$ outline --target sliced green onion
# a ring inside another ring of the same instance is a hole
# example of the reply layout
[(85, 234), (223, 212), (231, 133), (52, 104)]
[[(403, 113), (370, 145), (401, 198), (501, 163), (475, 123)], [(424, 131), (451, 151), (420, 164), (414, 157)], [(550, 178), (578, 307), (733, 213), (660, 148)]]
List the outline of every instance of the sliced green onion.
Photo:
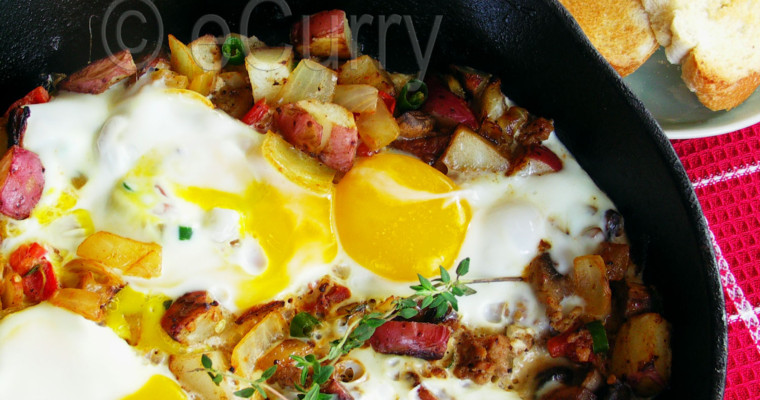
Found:
[(225, 41), (222, 46), (222, 50), (223, 56), (227, 59), (230, 64), (235, 65), (240, 65), (244, 62), (245, 56), (245, 50), (243, 42), (238, 38), (233, 36), (229, 36)]
[(427, 99), (428, 95), (428, 89), (425, 83), (417, 79), (412, 79), (403, 87), (398, 97), (397, 105), (401, 112), (419, 109)]
[(179, 229), (179, 240), (183, 241), (186, 240), (190, 240), (192, 237), (193, 233), (193, 229), (190, 227), (184, 226), (180, 226)]
[(592, 337), (593, 345), (593, 353), (603, 353), (609, 351), (609, 345), (608, 340), (605, 329), (603, 325), (600, 321), (594, 321), (587, 324), (586, 327), (590, 333)]
[(126, 190), (130, 192), (134, 192), (134, 189), (125, 182), (123, 182), (122, 185), (124, 188)]
[(290, 335), (293, 337), (308, 337), (312, 330), (316, 327), (320, 325), (320, 321), (317, 318), (306, 312), (299, 312), (292, 320), (290, 326)]

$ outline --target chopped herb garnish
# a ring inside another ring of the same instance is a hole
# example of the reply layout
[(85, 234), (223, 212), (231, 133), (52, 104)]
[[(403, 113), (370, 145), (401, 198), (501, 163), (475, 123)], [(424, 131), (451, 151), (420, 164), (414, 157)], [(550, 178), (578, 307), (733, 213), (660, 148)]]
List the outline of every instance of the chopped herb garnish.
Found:
[(299, 312), (292, 320), (290, 326), (290, 335), (294, 337), (308, 337), (315, 327), (319, 326), (320, 322), (317, 318), (306, 312)]
[(605, 329), (603, 325), (600, 321), (594, 321), (587, 324), (586, 327), (590, 333), (592, 338), (592, 345), (594, 353), (603, 353), (609, 351), (609, 345), (608, 340)]
[(179, 240), (183, 241), (191, 239), (193, 235), (193, 231), (192, 227), (183, 226), (179, 226)]
[(134, 192), (134, 189), (129, 185), (125, 182), (122, 182), (122, 187), (123, 185), (124, 189), (130, 192)]

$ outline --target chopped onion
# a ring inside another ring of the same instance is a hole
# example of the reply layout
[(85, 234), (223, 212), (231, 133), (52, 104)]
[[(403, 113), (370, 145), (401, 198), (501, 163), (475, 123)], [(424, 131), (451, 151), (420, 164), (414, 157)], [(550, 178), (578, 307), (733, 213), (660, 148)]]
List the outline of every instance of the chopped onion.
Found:
[(348, 85), (337, 85), (335, 92), (333, 102), (345, 108), (354, 113), (375, 112), (377, 103), (378, 93), (378, 89), (372, 86), (364, 84), (352, 84)]
[(333, 97), (337, 83), (337, 73), (334, 71), (311, 60), (305, 59), (300, 61), (298, 65), (291, 73), (287, 81), (279, 94), (279, 104), (294, 103), (301, 100), (313, 99), (325, 103), (333, 102)]
[(88, 319), (95, 321), (100, 321), (103, 316), (101, 305), (101, 297), (98, 293), (94, 293), (83, 289), (67, 288), (61, 288), (48, 300), (54, 305), (67, 309), (83, 316)]

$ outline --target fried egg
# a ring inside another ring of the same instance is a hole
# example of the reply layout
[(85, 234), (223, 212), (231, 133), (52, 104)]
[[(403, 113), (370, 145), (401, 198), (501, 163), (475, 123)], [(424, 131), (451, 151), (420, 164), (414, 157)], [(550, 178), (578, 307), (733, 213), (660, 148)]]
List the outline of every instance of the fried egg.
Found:
[[(6, 220), (0, 252), (6, 257), (21, 244), (36, 241), (59, 250), (53, 265), (57, 269), (76, 256), (77, 247), (93, 232), (106, 231), (131, 239), (159, 244), (162, 248), (161, 276), (149, 279), (125, 276), (128, 287), (119, 293), (103, 327), (69, 312), (43, 303), (0, 320), (0, 392), (20, 398), (54, 389), (36, 382), (54, 382), (56, 399), (141, 399), (160, 389), (163, 398), (183, 398), (166, 367), (149, 364), (138, 350), (156, 348), (173, 354), (172, 342), (158, 326), (162, 302), (196, 290), (204, 290), (233, 313), (275, 298), (284, 298), (322, 276), (335, 275), (351, 289), (353, 300), (412, 294), (409, 286), (418, 276), (436, 277), (439, 266), (452, 270), (464, 257), (471, 257), (470, 278), (520, 276), (542, 241), (551, 244), (552, 257), (566, 270), (575, 256), (586, 254), (598, 246), (606, 210), (614, 207), (553, 135), (546, 143), (565, 163), (562, 171), (541, 176), (511, 177), (496, 175), (452, 179), (411, 156), (389, 151), (361, 160), (336, 184), (320, 189), (288, 177), (267, 152), (268, 135), (262, 135), (196, 98), (164, 88), (160, 82), (141, 81), (129, 87), (120, 84), (100, 95), (62, 93), (51, 102), (31, 106), (24, 147), (38, 154), (45, 168), (45, 191), (29, 220)], [(461, 323), (475, 328), (500, 329), (516, 321), (540, 333), (549, 327), (543, 309), (526, 283), (505, 282), (474, 286), (478, 293), (460, 300)], [(387, 357), (380, 363), (366, 350), (355, 351), (368, 367), (360, 385), (349, 386), (359, 398), (388, 398), (365, 392), (370, 387), (393, 389), (394, 365)], [(516, 398), (495, 387), (482, 387), (462, 380), (430, 381), (429, 389), (453, 397), (499, 394), (504, 398)], [(132, 348), (125, 320), (139, 317), (153, 335)], [(33, 379), (22, 371), (34, 370)]]

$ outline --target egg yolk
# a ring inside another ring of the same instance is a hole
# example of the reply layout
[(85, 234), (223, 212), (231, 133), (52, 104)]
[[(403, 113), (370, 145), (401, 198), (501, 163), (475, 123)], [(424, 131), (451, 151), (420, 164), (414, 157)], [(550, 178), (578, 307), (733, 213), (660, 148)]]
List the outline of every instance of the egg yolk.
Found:
[(155, 375), (147, 381), (145, 385), (136, 392), (123, 398), (122, 400), (150, 400), (154, 399), (169, 400), (187, 400), (187, 397), (178, 384), (166, 376), (159, 375)]
[(118, 335), (137, 348), (149, 351), (155, 349), (163, 351), (169, 354), (179, 354), (185, 351), (183, 347), (166, 334), (161, 326), (160, 321), (166, 310), (165, 303), (171, 299), (163, 295), (147, 295), (134, 290), (129, 285), (118, 292), (110, 304), (106, 316), (106, 325)]
[(237, 211), (240, 215), (241, 236), (247, 233), (257, 240), (267, 259), (266, 270), (258, 276), (240, 283), (243, 297), (236, 299), (236, 304), (243, 309), (272, 298), (289, 284), (289, 266), (294, 264), (323, 263), (331, 261), (337, 253), (337, 243), (330, 221), (330, 198), (303, 191), (287, 192), (272, 184), (261, 182), (253, 182), (243, 194), (229, 193), (212, 189), (192, 187), (177, 190), (181, 197), (200, 206), (207, 211), (213, 208), (223, 208)]
[(407, 281), (416, 279), (417, 274), (432, 276), (440, 266), (451, 267), (458, 254), (471, 217), (469, 206), (456, 195), (457, 186), (441, 172), (414, 158), (398, 154), (384, 153), (359, 160), (337, 185), (334, 204), (335, 221), (340, 241), (347, 254), (360, 264), (379, 275), (392, 280)]

